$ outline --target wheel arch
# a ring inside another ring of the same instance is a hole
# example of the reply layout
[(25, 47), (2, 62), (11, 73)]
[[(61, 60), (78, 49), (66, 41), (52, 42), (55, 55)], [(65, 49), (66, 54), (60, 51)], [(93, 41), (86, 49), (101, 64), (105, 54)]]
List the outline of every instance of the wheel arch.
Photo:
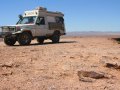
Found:
[(21, 33), (29, 33), (32, 37), (33, 38), (32, 32), (29, 30), (25, 30)]
[(55, 34), (60, 35), (61, 35), (61, 32), (59, 30), (55, 30), (53, 34), (53, 35), (57, 35)]

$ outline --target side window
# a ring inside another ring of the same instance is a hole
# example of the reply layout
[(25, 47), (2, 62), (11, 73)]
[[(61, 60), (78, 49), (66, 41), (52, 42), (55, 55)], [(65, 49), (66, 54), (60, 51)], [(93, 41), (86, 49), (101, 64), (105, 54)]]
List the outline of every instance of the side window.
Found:
[(56, 17), (55, 20), (56, 18), (56, 23), (64, 24), (64, 20), (63, 17)]
[(39, 25), (45, 25), (45, 21), (44, 17), (38, 17), (36, 24)]

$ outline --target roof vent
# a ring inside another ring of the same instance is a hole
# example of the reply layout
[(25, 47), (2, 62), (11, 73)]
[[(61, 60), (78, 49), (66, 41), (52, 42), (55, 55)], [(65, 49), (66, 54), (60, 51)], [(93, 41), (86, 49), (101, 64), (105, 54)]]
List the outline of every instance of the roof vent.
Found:
[(36, 10), (48, 11), (47, 10), (47, 8), (41, 7), (37, 7)]

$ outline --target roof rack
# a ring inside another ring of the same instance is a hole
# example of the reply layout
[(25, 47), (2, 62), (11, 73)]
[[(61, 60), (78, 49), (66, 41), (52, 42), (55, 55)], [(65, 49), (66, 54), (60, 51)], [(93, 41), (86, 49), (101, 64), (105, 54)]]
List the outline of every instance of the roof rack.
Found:
[(37, 7), (36, 10), (45, 11), (47, 11), (47, 8), (41, 7)]

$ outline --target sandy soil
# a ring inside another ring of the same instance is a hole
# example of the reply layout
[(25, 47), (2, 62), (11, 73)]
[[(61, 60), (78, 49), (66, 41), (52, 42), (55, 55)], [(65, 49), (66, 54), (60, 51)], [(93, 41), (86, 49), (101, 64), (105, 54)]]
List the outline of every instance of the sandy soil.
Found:
[[(7, 46), (2, 42), (0, 42), (0, 90), (120, 90), (120, 71), (118, 70), (107, 68), (103, 65), (107, 62), (118, 63), (119, 65), (120, 59), (120, 44), (119, 44), (115, 41), (110, 38), (112, 37), (70, 37), (68, 38), (62, 38), (60, 43), (58, 44), (53, 44), (49, 43), (50, 41), (44, 42), (46, 43), (42, 45), (38, 45), (34, 40), (30, 46), (19, 46), (17, 43), (16, 46), (11, 47)], [(79, 80), (79, 78), (77, 74), (79, 70), (89, 71), (100, 72), (110, 76), (109, 78), (99, 79), (92, 79), (92, 82), (86, 82)]]

